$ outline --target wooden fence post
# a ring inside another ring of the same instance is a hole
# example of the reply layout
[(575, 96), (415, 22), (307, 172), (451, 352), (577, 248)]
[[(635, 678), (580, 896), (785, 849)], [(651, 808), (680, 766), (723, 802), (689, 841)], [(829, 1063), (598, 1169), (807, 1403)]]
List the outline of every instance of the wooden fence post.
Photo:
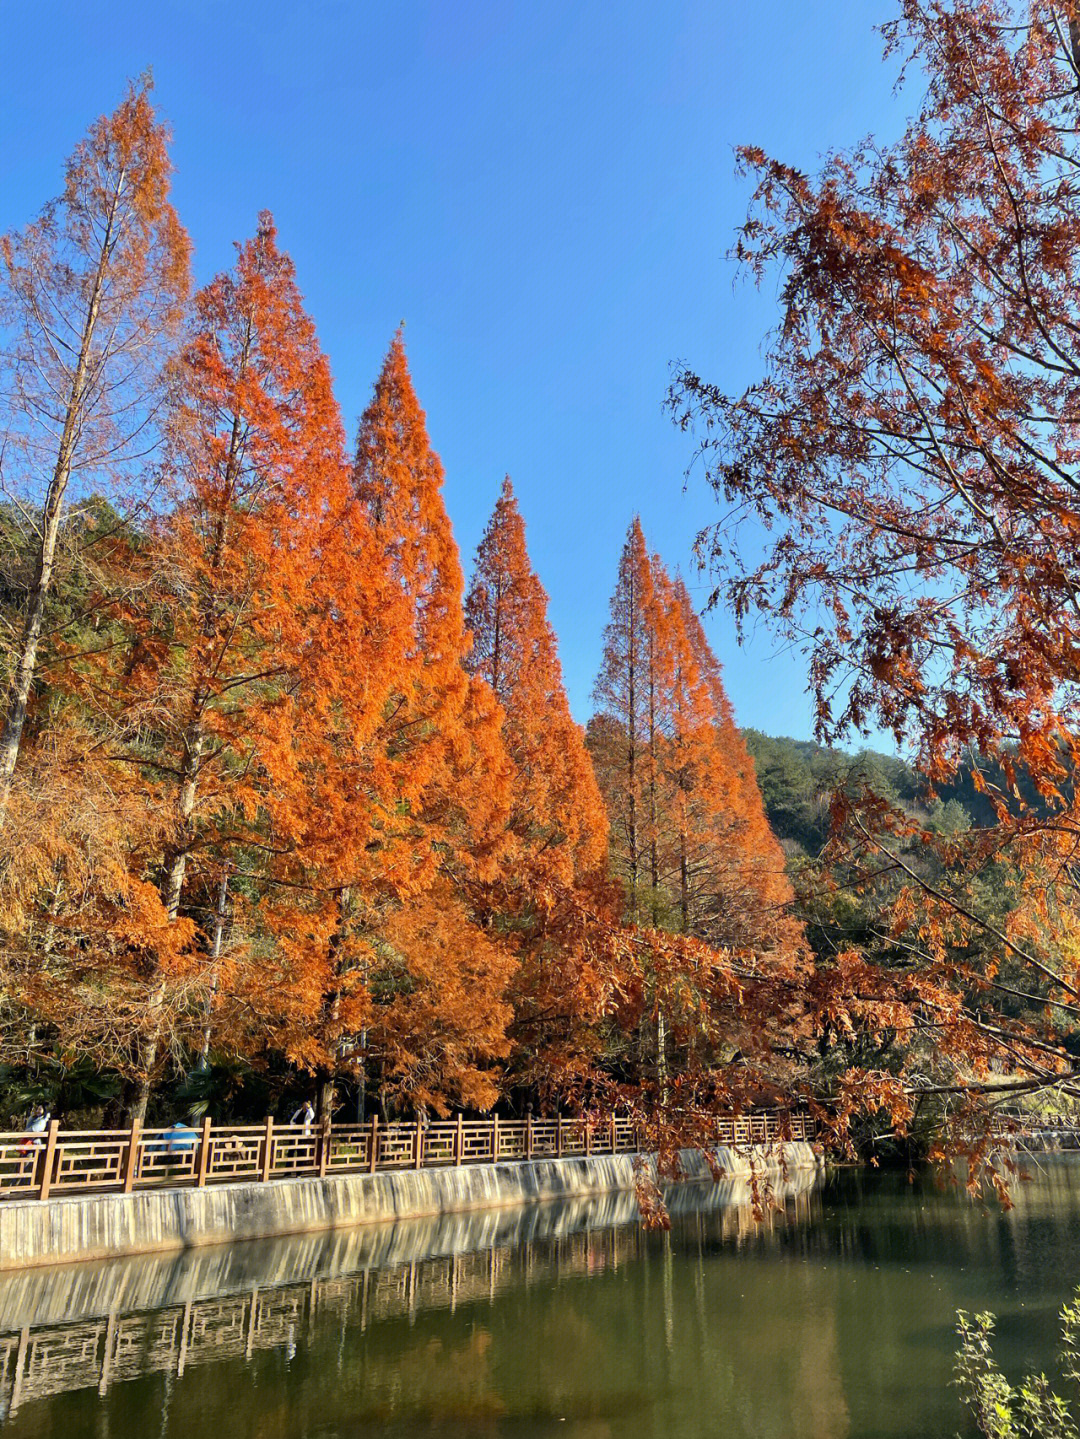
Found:
[(328, 1119), (325, 1125), (321, 1127), (317, 1140), (317, 1167), (319, 1177), (325, 1177), (328, 1169), (332, 1140), (332, 1119)]
[(496, 1112), (492, 1118), (492, 1154), (491, 1158), (493, 1163), (498, 1162), (499, 1152), (499, 1118)]
[(557, 1157), (561, 1158), (563, 1154), (563, 1144), (562, 1121), (561, 1113), (557, 1113), (556, 1118), (556, 1153)]
[(272, 1166), (274, 1137), (273, 1132), (273, 1116), (268, 1116), (266, 1120), (260, 1178), (262, 1182), (268, 1182)]
[(202, 1188), (206, 1187), (211, 1150), (211, 1118), (208, 1113), (203, 1120), (196, 1174), (196, 1188)]
[(48, 1197), (52, 1180), (52, 1173), (56, 1149), (59, 1124), (58, 1119), (51, 1119), (48, 1126), (46, 1143), (42, 1163), (39, 1193), (39, 1198), (43, 1200)]
[(459, 1166), (463, 1163), (464, 1153), (464, 1140), (463, 1127), (464, 1123), (463, 1114), (459, 1111), (457, 1118), (456, 1128), (454, 1140), (454, 1161), (455, 1165)]
[(531, 1160), (533, 1152), (533, 1119), (531, 1109), (526, 1113), (525, 1130), (525, 1160)]
[(139, 1148), (140, 1124), (138, 1120), (133, 1118), (130, 1125), (127, 1147), (125, 1153), (122, 1177), (122, 1193), (127, 1194), (131, 1193), (137, 1173)]
[(585, 1139), (585, 1151), (586, 1157), (590, 1156), (592, 1152), (592, 1131), (593, 1127), (588, 1115), (584, 1115)]
[(611, 1151), (613, 1155), (617, 1152), (617, 1127), (615, 1115), (612, 1113), (610, 1121)]
[(421, 1119), (417, 1118), (415, 1127), (414, 1150), (414, 1168), (421, 1169), (423, 1161), (424, 1137), (424, 1132)]
[(374, 1112), (371, 1119), (370, 1136), (369, 1172), (374, 1173), (377, 1167), (378, 1151), (378, 1116)]

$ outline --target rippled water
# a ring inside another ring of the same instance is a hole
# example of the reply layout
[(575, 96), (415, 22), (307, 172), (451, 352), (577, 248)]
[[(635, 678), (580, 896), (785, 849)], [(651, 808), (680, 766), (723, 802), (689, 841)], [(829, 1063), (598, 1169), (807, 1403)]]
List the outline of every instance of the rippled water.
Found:
[(956, 1308), (992, 1308), (999, 1314), (1000, 1354), (1008, 1369), (1049, 1366), (1055, 1346), (1058, 1308), (1080, 1279), (1080, 1161), (1048, 1156), (1007, 1213), (899, 1176), (845, 1171), (823, 1185), (793, 1184), (762, 1226), (736, 1188), (683, 1187), (670, 1235), (642, 1233), (626, 1196), (199, 1251), (177, 1258), (150, 1258), (0, 1276), (0, 1425), (14, 1439), (145, 1439), (351, 1439), (355, 1436), (560, 1436), (564, 1439), (934, 1439), (967, 1431), (950, 1381)]

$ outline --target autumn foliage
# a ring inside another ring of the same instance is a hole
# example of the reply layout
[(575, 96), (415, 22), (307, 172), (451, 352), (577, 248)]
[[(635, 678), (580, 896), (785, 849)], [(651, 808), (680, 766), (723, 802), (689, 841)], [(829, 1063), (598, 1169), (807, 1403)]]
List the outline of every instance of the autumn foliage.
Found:
[(1075, 7), (965, 0), (906, 0), (885, 31), (888, 52), (906, 62), (909, 86), (925, 77), (925, 96), (900, 140), (831, 156), (815, 177), (748, 147), (741, 158), (757, 189), (736, 253), (756, 278), (782, 274), (781, 322), (771, 340), (764, 375), (743, 394), (731, 395), (684, 369), (671, 394), (677, 417), (698, 433), (711, 482), (726, 501), (765, 522), (761, 547), (742, 545), (737, 528), (716, 525), (701, 538), (737, 614), (763, 614), (808, 651), (822, 737), (878, 725), (912, 747), (932, 784), (965, 777), (993, 803), (994, 823), (958, 834), (939, 835), (873, 795), (838, 799), (831, 870), (821, 876), (819, 894), (861, 893), (870, 919), (860, 943), (838, 947), (815, 981), (815, 1000), (825, 1033), (852, 1044), (904, 1034), (903, 1064), (869, 1077), (855, 1067), (840, 1079), (846, 1114), (872, 1091), (903, 1128), (918, 1108), (947, 1105), (966, 1144), (992, 1105), (1026, 1092), (1075, 1092), (1074, 1018), (1079, 995), (1076, 892), (1078, 713), (1077, 501), (1078, 293), (1080, 230), (1076, 128), (1080, 92), (1080, 16)]
[[(651, 1127), (669, 1163), (680, 1142), (705, 1142), (720, 1110), (803, 1091), (790, 1046), (804, 1022), (804, 946), (780, 849), (767, 826), (752, 766), (686, 586), (649, 553), (636, 521), (623, 556), (590, 737), (571, 716), (544, 589), (528, 557), (523, 520), (508, 479), (480, 544), (468, 592), (443, 495), (443, 475), (411, 377), (401, 332), (392, 339), (350, 453), (329, 370), (287, 254), (265, 212), (229, 267), (184, 304), (187, 246), (167, 202), (167, 139), (143, 86), (73, 157), (64, 204), (111, 205), (98, 180), (118, 164), (146, 190), (125, 241), (123, 282), (107, 284), (112, 336), (143, 325), (146, 372), (108, 423), (118, 456), (111, 483), (73, 515), (63, 505), (79, 456), (23, 450), (26, 479), (54, 478), (0, 514), (5, 540), (30, 583), (6, 588), (8, 716), (15, 718), (10, 791), (0, 791), (0, 1061), (33, 1078), (88, 1064), (112, 1109), (141, 1119), (170, 1097), (317, 1090), (324, 1118), (345, 1102), (395, 1113), (620, 1105)], [(6, 243), (8, 314), (34, 318), (18, 256), (55, 238), (56, 208), (38, 230)], [(80, 445), (93, 428), (77, 419), (86, 374), (68, 396)], [(135, 425), (147, 440), (141, 460), (122, 448)], [(43, 521), (29, 538), (18, 530), (26, 513)]]
[[(786, 1089), (791, 1079), (775, 1052), (776, 1022), (797, 1023), (797, 978), (806, 961), (801, 928), (791, 916), (792, 895), (781, 850), (767, 824), (750, 757), (735, 727), (719, 669), (681, 580), (671, 580), (658, 556), (650, 556), (638, 519), (633, 520), (622, 553), (595, 695), (599, 708), (590, 728), (590, 747), (612, 816), (612, 870), (623, 880), (624, 924), (632, 927), (638, 1041), (644, 1075), (666, 1127), (689, 1135), (688, 1119), (706, 1120), (719, 1102), (736, 1105)], [(723, 1062), (737, 1052), (743, 1059), (737, 1070)]]

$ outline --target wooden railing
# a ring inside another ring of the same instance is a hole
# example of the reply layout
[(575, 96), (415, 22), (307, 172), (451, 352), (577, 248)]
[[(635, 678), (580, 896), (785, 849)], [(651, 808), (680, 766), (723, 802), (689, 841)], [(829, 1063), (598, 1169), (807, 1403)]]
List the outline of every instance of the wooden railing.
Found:
[[(473, 1164), (639, 1152), (639, 1135), (633, 1121), (625, 1117), (466, 1120), (462, 1117), (447, 1121), (381, 1124), (375, 1116), (368, 1124), (334, 1125), (324, 1136), (316, 1125), (278, 1124), (271, 1118), (258, 1125), (215, 1125), (208, 1117), (198, 1130), (131, 1127), (124, 1130), (62, 1131), (55, 1119), (41, 1135), (20, 1131), (0, 1133), (0, 1200), (92, 1192), (129, 1192), (159, 1187), (204, 1187), (211, 1184)], [(718, 1120), (716, 1143), (736, 1146), (815, 1138), (815, 1124), (808, 1115), (761, 1111)]]

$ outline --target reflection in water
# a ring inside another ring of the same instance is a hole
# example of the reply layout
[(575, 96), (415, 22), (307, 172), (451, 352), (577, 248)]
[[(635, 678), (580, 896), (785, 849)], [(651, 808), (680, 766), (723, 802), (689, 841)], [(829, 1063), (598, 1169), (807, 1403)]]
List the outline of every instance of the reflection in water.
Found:
[(0, 1276), (0, 1410), (16, 1439), (161, 1435), (168, 1439), (333, 1439), (364, 1435), (537, 1436), (557, 1433), (575, 1439), (729, 1439), (867, 1439), (955, 1435), (963, 1420), (949, 1384), (955, 1307), (994, 1307), (1000, 1314), (1001, 1353), (1007, 1364), (1044, 1368), (1054, 1345), (1056, 1310), (1080, 1275), (1080, 1162), (1053, 1158), (1006, 1213), (891, 1176), (842, 1173), (823, 1189), (807, 1174), (785, 1187), (763, 1225), (756, 1224), (744, 1191), (689, 1185), (675, 1191), (672, 1234), (645, 1234), (626, 1195), (194, 1252)]
[[(594, 1275), (639, 1253), (641, 1234), (633, 1195), (615, 1192), (527, 1208), (483, 1211), (230, 1246), (210, 1246), (181, 1254), (0, 1273), (0, 1418), (11, 1417), (28, 1400), (91, 1386), (103, 1395), (114, 1382), (156, 1372), (183, 1373), (191, 1364), (240, 1356), (250, 1360), (255, 1350), (283, 1348), (291, 1360), (300, 1334), (310, 1336), (321, 1315), (332, 1313), (366, 1329), (369, 1321), (482, 1300), (489, 1302), (511, 1285), (535, 1283), (536, 1275)], [(734, 1242), (757, 1232), (747, 1183), (735, 1180), (716, 1185), (683, 1185), (668, 1195), (672, 1215), (716, 1213), (719, 1233)], [(806, 1170), (779, 1184), (768, 1226), (808, 1218), (819, 1175)]]

